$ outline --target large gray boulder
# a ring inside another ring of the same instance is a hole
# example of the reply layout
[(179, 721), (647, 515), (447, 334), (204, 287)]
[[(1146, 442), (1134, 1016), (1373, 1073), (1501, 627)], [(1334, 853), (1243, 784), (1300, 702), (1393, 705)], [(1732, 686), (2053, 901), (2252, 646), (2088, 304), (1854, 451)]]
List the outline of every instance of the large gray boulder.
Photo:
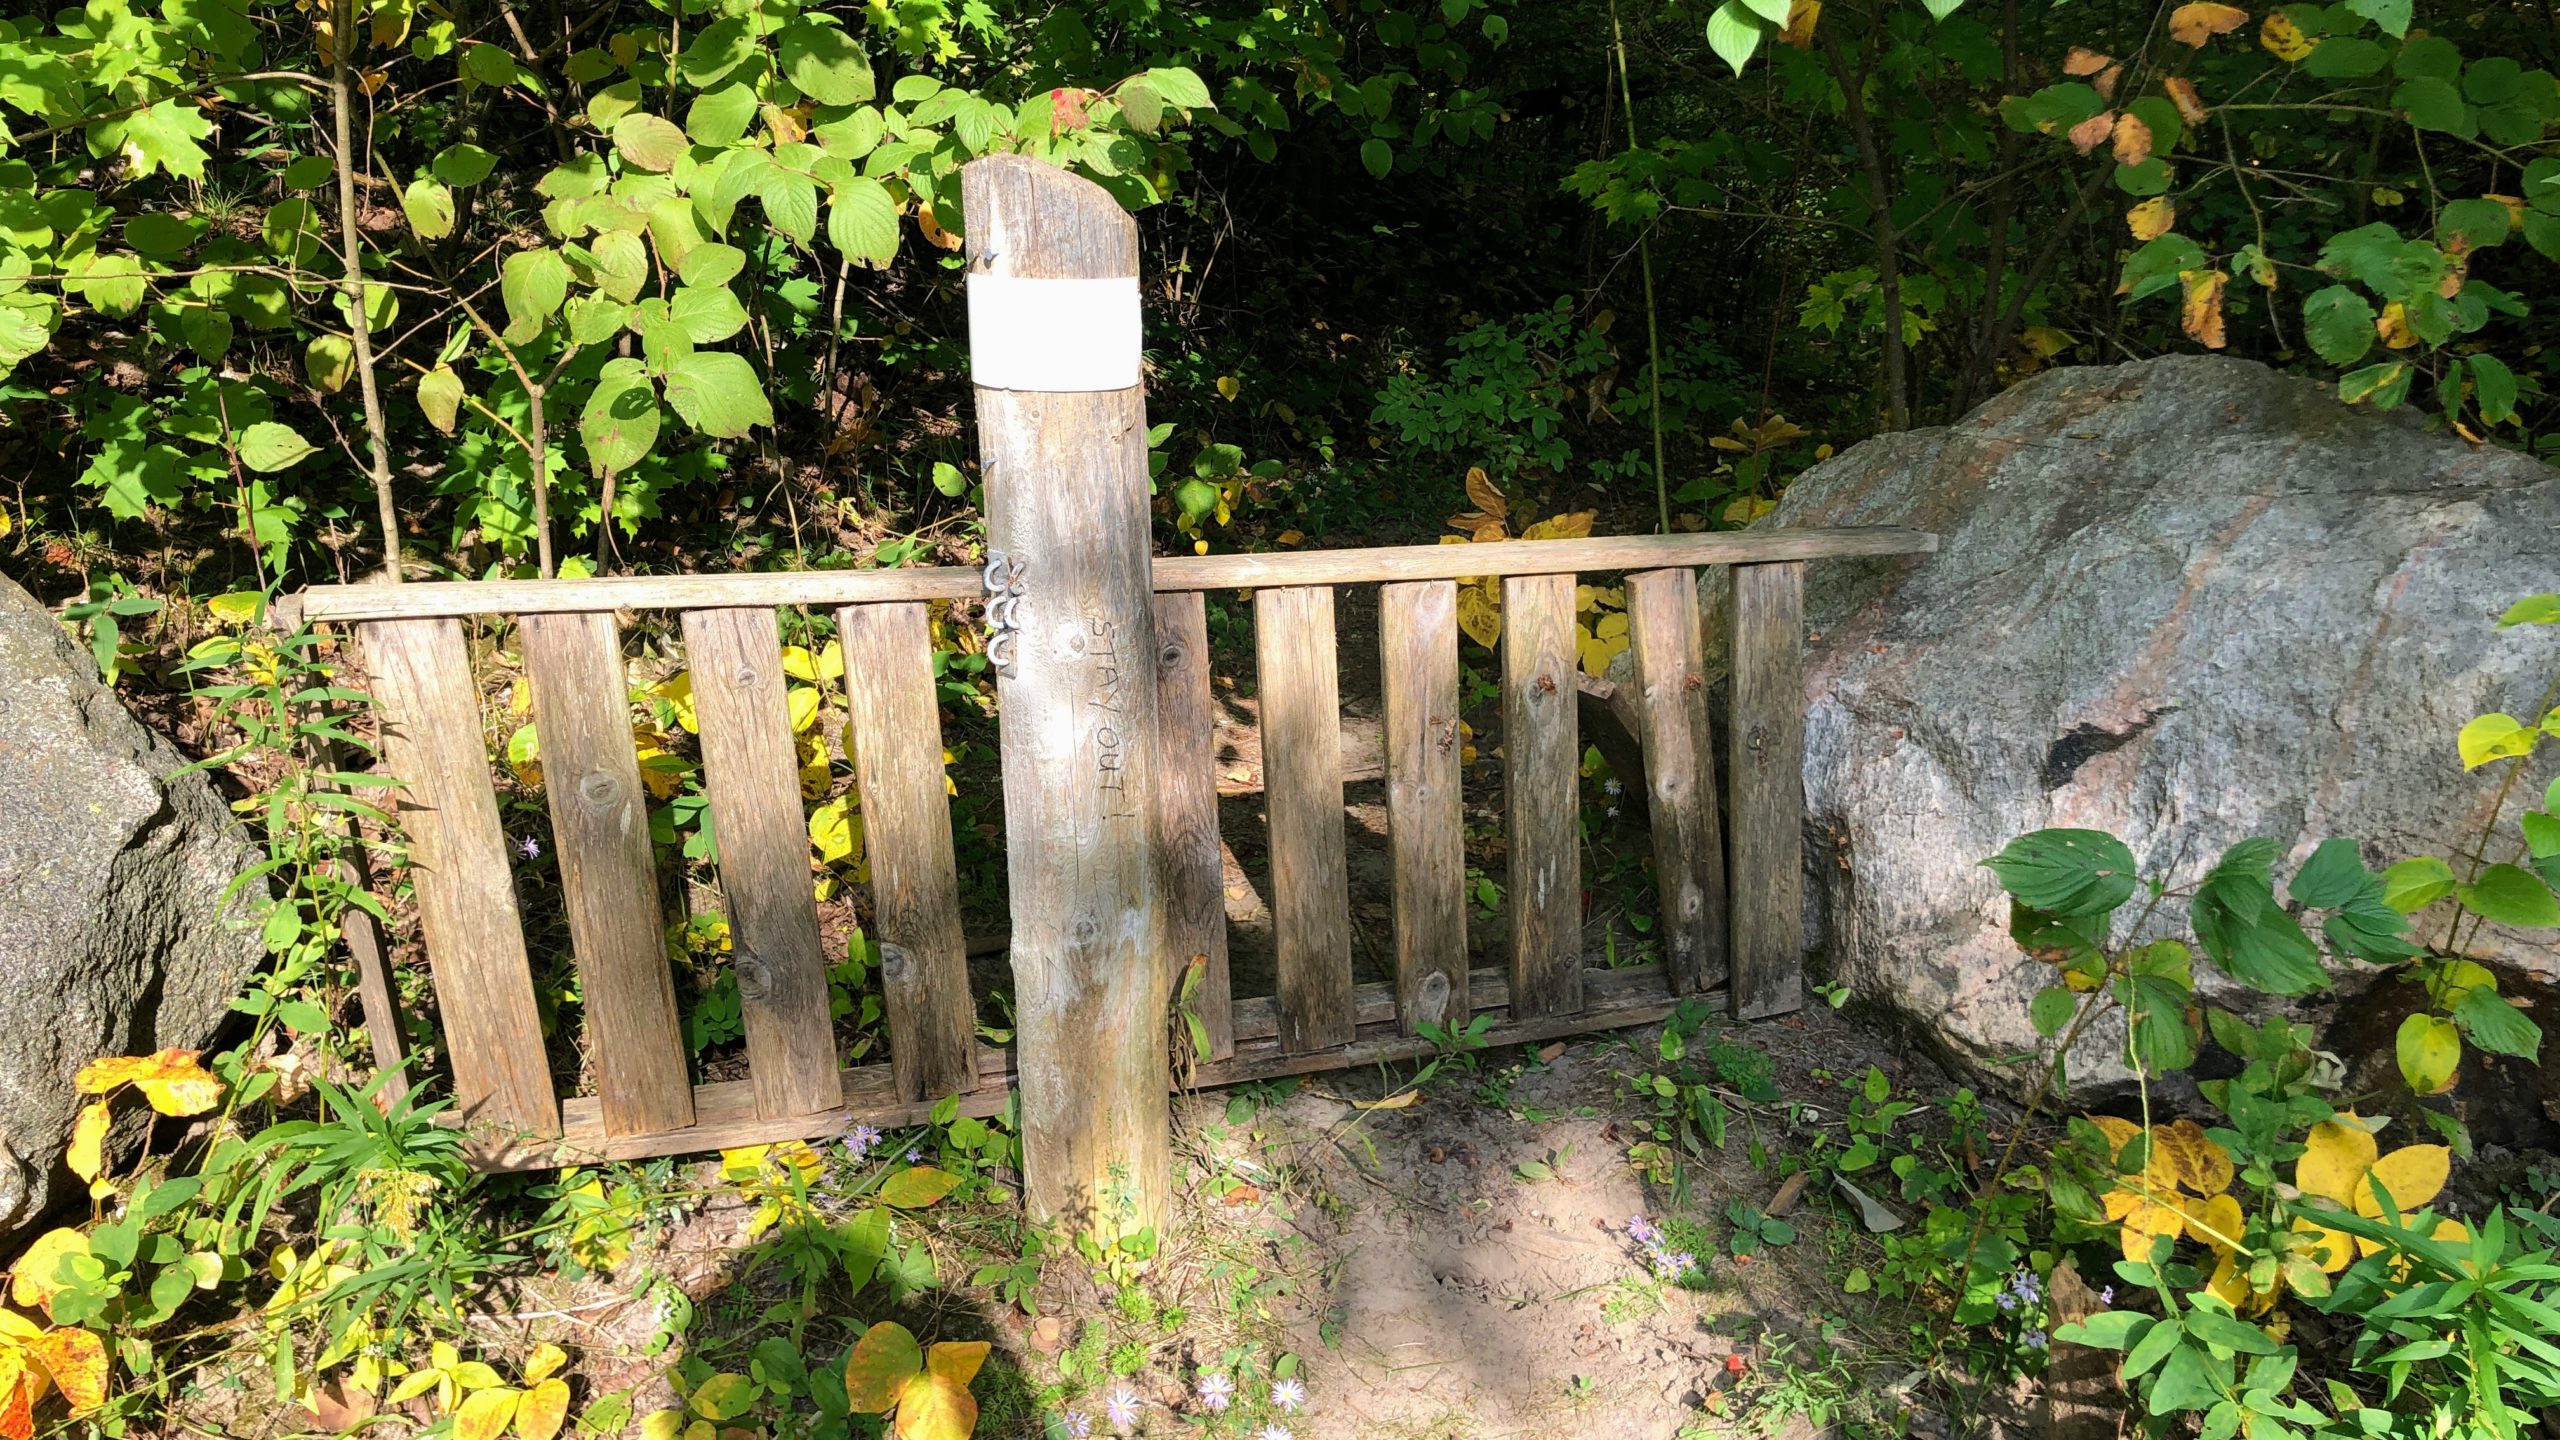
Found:
[[(1958, 1061), (1980, 1063), (2037, 1049), (2027, 1002), (2051, 976), (2008, 938), (2003, 894), (1980, 862), (2020, 833), (2053, 825), (2118, 833), (2149, 872), (2191, 881), (2231, 842), (2262, 835), (2287, 848), (2279, 879), (2323, 836), (2357, 837), (2372, 866), (2421, 853), (2450, 854), (2478, 831), (2497, 773), (2464, 774), (2453, 737), (2479, 711), (2527, 712), (2560, 665), (2560, 638), (2540, 626), (2500, 633), (2492, 622), (2518, 596), (2560, 588), (2560, 469), (2425, 430), (2416, 417), (2351, 411), (2323, 386), (2235, 359), (2178, 356), (2116, 367), (2054, 370), (2023, 383), (1952, 426), (1868, 440), (1794, 481), (1772, 523), (1795, 526), (1900, 524), (1939, 532), (1943, 549), (1927, 559), (1812, 565), (1808, 582), (1808, 916), (1817, 948), (1854, 991), (1908, 1015)], [(2120, 1035), (2091, 1034), (2072, 1068), (2082, 1090), (2116, 1079)], [(2491, 937), (2507, 964), (2547, 979), (2560, 973), (2548, 945)]]
[(202, 772), (178, 773), (188, 759), (127, 711), (54, 616), (16, 583), (0, 577), (0, 829), (0, 1241), (24, 1229), (60, 1201), (83, 1192), (61, 1162), (80, 1100), (71, 1089), (76, 1070), (95, 1057), (203, 1046), (263, 957), (249, 886), (225, 899), (226, 888), (257, 859)]

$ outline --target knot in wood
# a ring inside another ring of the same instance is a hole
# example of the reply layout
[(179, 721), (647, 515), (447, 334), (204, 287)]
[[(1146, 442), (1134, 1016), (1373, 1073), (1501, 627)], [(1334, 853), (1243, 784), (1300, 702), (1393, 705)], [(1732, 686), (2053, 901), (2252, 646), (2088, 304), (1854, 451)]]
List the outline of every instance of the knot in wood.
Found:
[(736, 669), (734, 678), (737, 685), (742, 688), (751, 688), (757, 683), (758, 673), (752, 662), (742, 662)]
[(885, 941), (878, 944), (882, 974), (886, 980), (901, 981), (906, 979), (913, 967), (913, 961), (909, 951), (900, 945)]
[(1159, 655), (1159, 664), (1161, 669), (1168, 672), (1178, 671), (1183, 667), (1186, 654), (1184, 646), (1177, 641), (1165, 644), (1161, 649)]
[(752, 951), (741, 949), (736, 952), (733, 962), (739, 993), (742, 999), (753, 1001), (763, 1001), (771, 995), (772, 975), (768, 965)]
[(1419, 1022), (1436, 1024), (1441, 1022), (1446, 1014), (1451, 987), (1447, 973), (1435, 971), (1427, 975), (1420, 985), (1416, 999), (1417, 1014), (1415, 1018)]
[(591, 806), (601, 808), (614, 804), (621, 798), (618, 778), (607, 772), (599, 770), (589, 772), (579, 779), (577, 790), (582, 800)]

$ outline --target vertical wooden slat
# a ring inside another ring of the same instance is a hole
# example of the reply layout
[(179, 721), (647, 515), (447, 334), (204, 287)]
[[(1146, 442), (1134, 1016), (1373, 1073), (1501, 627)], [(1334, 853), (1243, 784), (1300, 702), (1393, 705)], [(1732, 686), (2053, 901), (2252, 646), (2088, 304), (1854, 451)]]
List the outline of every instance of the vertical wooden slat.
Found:
[(837, 1108), (842, 1099), (818, 928), (775, 612), (768, 609), (688, 610), (684, 626), (722, 888), (727, 909), (752, 1079), (760, 1116), (772, 1118)]
[(1255, 592), (1257, 671), (1268, 822), (1282, 1048), (1292, 1053), (1348, 1044), (1355, 1029), (1345, 842), (1334, 600), (1330, 587), (1282, 587)]
[(1421, 1024), (1461, 1024), (1469, 1015), (1458, 649), (1454, 581), (1387, 583), (1381, 590), (1380, 643), (1388, 821), (1391, 852), (1398, 1019), (1405, 1033), (1415, 1033)]
[(1738, 1018), (1757, 1018), (1799, 1009), (1802, 997), (1801, 843), (1803, 818), (1802, 562), (1733, 566), (1732, 687), (1729, 720), (1731, 806), (1732, 1010)]
[(1630, 639), (1667, 965), (1675, 993), (1695, 993), (1725, 980), (1730, 965), (1724, 858), (1714, 779), (1715, 771), (1703, 660), (1702, 625), (1694, 571), (1676, 568), (1627, 576)]
[(594, 1058), (601, 1114), (609, 1136), (675, 1129), (694, 1123), (692, 1092), (663, 932), (646, 803), (637, 761), (618, 627), (609, 612), (524, 615), (520, 623), (565, 905), (584, 995), (588, 1053)]
[(892, 1071), (902, 1100), (933, 1100), (977, 1088), (975, 1009), (970, 990), (944, 770), (927, 607), (919, 602), (847, 606), (837, 613), (850, 703), (850, 725), (878, 938), (884, 943), (884, 982)]
[(1197, 961), (1201, 971), (1191, 1006), (1210, 1042), (1205, 1059), (1228, 1059), (1234, 1051), (1222, 853), (1218, 827), (1213, 714), (1204, 595), (1198, 592), (1173, 592), (1154, 595), (1153, 612), (1157, 658), (1159, 886), (1166, 949), (1177, 967), (1176, 994), (1180, 996), (1185, 968)]
[(409, 851), (409, 870), (436, 989), (459, 1109), (481, 1145), (504, 1151), (516, 1137), (550, 1139), (561, 1134), (559, 1107), (549, 1074), (513, 881), (482, 733), (478, 697), (459, 620), (441, 618), (366, 623), (357, 627), (381, 716), (386, 770), (402, 780), (400, 816)]
[(1579, 750), (1576, 705), (1574, 575), (1512, 576), (1504, 581), (1502, 652), (1505, 774), (1508, 805), (1508, 903), (1511, 919), (1511, 1008), (1514, 1021), (1578, 1012), (1583, 1007), (1581, 939), (1582, 896), (1579, 825)]

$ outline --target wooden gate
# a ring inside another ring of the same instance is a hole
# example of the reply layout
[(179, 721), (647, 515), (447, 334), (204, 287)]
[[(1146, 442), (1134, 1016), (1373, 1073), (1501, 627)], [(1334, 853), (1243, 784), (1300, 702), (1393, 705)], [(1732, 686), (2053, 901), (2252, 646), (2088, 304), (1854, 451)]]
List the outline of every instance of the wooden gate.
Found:
[[(1743, 1019), (1794, 1010), (1801, 998), (1802, 575), (1808, 560), (1927, 553), (1934, 535), (1877, 527), (1166, 558), (1153, 562), (1159, 712), (1157, 842), (1166, 956), (1204, 966), (1195, 1006), (1212, 1042), (1192, 1079), (1207, 1086), (1428, 1054), (1419, 1026), (1489, 1015), (1494, 1045), (1646, 1022), (1721, 983)], [(371, 672), (387, 772), (398, 776), (418, 922), (435, 983), (459, 1109), (486, 1168), (527, 1168), (688, 1152), (917, 1121), (948, 1095), (977, 1116), (1002, 1109), (1012, 1073), (1006, 1050), (979, 1043), (967, 969), (931, 663), (927, 602), (981, 597), (978, 570), (939, 569), (316, 587), (299, 597), (308, 621), (353, 623)], [(680, 613), (744, 1024), (748, 1080), (693, 1084), (673, 988), (617, 616), (650, 609)], [(775, 611), (781, 605), (835, 610), (884, 979), (888, 1062), (843, 1068), (832, 1032)], [(1638, 723), (1661, 893), (1662, 960), (1625, 968), (1586, 968), (1582, 947), (1574, 585), (1590, 573), (1625, 574)], [(483, 615), (518, 619), (597, 1094), (562, 1098), (550, 1074), (462, 620)], [(1236, 1000), (1229, 991), (1204, 591), (1253, 592), (1278, 993)], [(1380, 584), (1384, 747), (1393, 887), (1393, 981), (1354, 984), (1333, 601), (1338, 586)], [(1510, 949), (1507, 968), (1470, 968), (1460, 787), (1457, 581), (1499, 576)], [(1732, 567), (1732, 670), (1721, 826), (1704, 680), (1697, 568)]]

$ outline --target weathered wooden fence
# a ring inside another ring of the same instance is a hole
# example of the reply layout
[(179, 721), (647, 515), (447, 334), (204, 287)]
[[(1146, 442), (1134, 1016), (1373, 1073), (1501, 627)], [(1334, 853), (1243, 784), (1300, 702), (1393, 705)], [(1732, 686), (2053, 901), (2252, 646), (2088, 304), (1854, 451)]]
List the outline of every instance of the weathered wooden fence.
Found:
[[(1194, 1078), (1206, 1086), (1427, 1053), (1417, 1027), (1489, 1014), (1496, 1044), (1659, 1019), (1682, 997), (1727, 983), (1733, 1012), (1748, 1019), (1793, 1009), (1800, 1000), (1801, 578), (1808, 560), (1926, 552), (1934, 537), (1900, 529), (1753, 532), (1156, 559), (1153, 565), (1157, 784), (1153, 820), (1166, 964), (1206, 957), (1198, 1008), (1213, 1041)], [(688, 1152), (916, 1120), (944, 1096), (981, 1115), (1002, 1108), (1012, 1057), (977, 1040), (942, 770), (926, 603), (981, 597), (979, 570), (933, 569), (314, 588), (301, 598), (307, 619), (352, 623), (370, 667), (388, 771), (400, 777), (416, 905), (460, 1102), (486, 1166), (521, 1167)], [(671, 979), (617, 617), (631, 611), (678, 611), (695, 690), (704, 774), (745, 1022), (748, 1080), (693, 1084)], [(776, 615), (782, 605), (835, 613), (886, 989), (887, 1063), (842, 1068), (831, 1027)], [(1586, 968), (1582, 944), (1574, 584), (1593, 572), (1626, 574), (1638, 718), (1662, 899), (1662, 960), (1623, 969)], [(463, 620), (514, 616), (521, 628), (596, 1094), (563, 1099), (548, 1068)], [(1278, 993), (1238, 999), (1229, 994), (1204, 591), (1253, 592)], [(1337, 587), (1380, 584), (1380, 656), (1393, 897), (1393, 981), (1354, 984), (1334, 616)], [(1500, 576), (1509, 940), (1508, 968), (1471, 969), (1466, 940), (1456, 582)], [(1709, 737), (1697, 571), (1732, 567), (1732, 680), (1722, 766)]]

